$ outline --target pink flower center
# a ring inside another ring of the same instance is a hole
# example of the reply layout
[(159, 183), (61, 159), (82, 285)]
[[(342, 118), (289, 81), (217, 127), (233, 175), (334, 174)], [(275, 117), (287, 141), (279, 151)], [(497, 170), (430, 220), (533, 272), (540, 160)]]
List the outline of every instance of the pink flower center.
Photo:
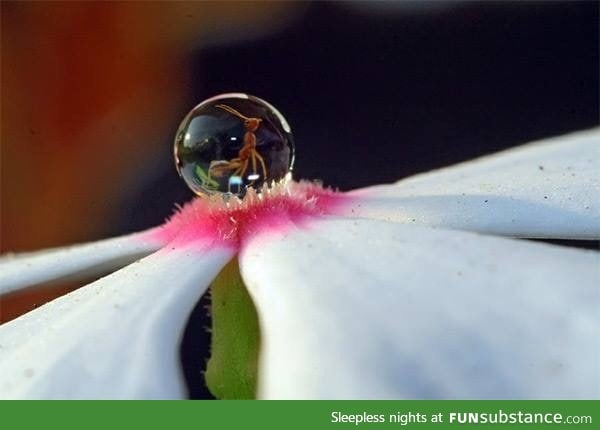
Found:
[(250, 189), (243, 200), (233, 199), (226, 203), (219, 195), (209, 199), (197, 198), (189, 202), (181, 208), (162, 226), (149, 232), (150, 238), (173, 248), (187, 246), (219, 246), (232, 248), (238, 251), (248, 239), (264, 234), (279, 233), (290, 227), (304, 227), (313, 219), (328, 215), (340, 214), (352, 198), (345, 194), (333, 191), (312, 183), (304, 182), (294, 182), (284, 185), (277, 185), (270, 189), (263, 189), (260, 195)]

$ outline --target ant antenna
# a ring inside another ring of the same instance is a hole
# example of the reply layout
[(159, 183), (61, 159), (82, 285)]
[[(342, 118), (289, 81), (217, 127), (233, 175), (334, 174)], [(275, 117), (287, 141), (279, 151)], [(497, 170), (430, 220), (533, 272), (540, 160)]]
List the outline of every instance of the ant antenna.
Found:
[(240, 113), (240, 112), (229, 106), (221, 104), (219, 104), (214, 107), (216, 107), (226, 111), (231, 114), (240, 118), (244, 120), (250, 120), (251, 118), (245, 116)]

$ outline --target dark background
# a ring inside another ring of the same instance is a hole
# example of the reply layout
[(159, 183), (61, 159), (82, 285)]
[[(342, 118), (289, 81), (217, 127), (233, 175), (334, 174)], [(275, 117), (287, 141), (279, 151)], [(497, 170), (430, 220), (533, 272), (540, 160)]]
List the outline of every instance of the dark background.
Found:
[[(393, 3), (185, 2), (2, 2), (2, 249), (19, 251), (119, 235), (157, 225), (173, 212), (174, 203), (182, 203), (194, 197), (175, 172), (171, 143), (180, 121), (196, 103), (221, 92), (247, 92), (265, 99), (277, 107), (291, 124), (296, 144), (295, 178), (316, 179), (343, 190), (388, 182), (534, 140), (596, 126), (599, 122), (598, 2), (397, 2)], [(201, 303), (191, 317), (181, 351), (192, 398), (206, 398), (201, 372), (210, 339), (203, 329), (209, 322)], [(0, 301), (0, 321), (7, 320), (49, 299), (52, 295), (28, 294)]]
[[(296, 142), (295, 178), (322, 179), (325, 184), (344, 190), (397, 180), (406, 176), (451, 164), (529, 141), (596, 126), (599, 121), (598, 2), (473, 2), (408, 8), (383, 6), (371, 12), (341, 4), (320, 2), (310, 5), (303, 16), (288, 28), (269, 37), (228, 47), (200, 50), (192, 64), (203, 80), (187, 89), (193, 100), (200, 101), (218, 93), (237, 91), (250, 93), (270, 101), (285, 115), (292, 127)], [(164, 174), (140, 192), (134, 204), (125, 203), (137, 216), (125, 217), (119, 231), (140, 229), (159, 221), (172, 210), (172, 201), (185, 201), (192, 196), (172, 168), (171, 146), (167, 140), (160, 161)], [(147, 217), (139, 218), (140, 208), (146, 208)], [(155, 199), (157, 191), (170, 198)]]
[[(598, 2), (532, 3), (470, 3), (432, 10), (393, 11), (382, 9), (377, 13), (365, 14), (355, 9), (327, 3), (313, 4), (295, 25), (269, 38), (224, 49), (199, 51), (195, 65), (205, 73), (202, 88), (189, 88), (198, 101), (221, 92), (244, 91), (265, 98), (281, 110), (291, 124), (297, 147), (295, 178), (321, 178), (324, 183), (344, 190), (397, 180), (403, 177), (496, 151), (528, 141), (595, 126), (598, 122)], [(171, 211), (170, 202), (153, 198), (157, 186), (165, 194), (183, 201), (190, 196), (180, 180), (170, 171), (149, 188), (132, 207), (149, 206), (152, 213)], [(191, 364), (187, 371), (193, 375), (194, 362), (203, 349), (196, 336), (204, 323), (203, 310), (198, 307), (191, 322), (183, 351), (184, 360)], [(125, 230), (148, 227), (153, 222), (136, 219), (137, 225), (125, 223)], [(201, 384), (192, 384), (193, 397), (206, 396)], [(165, 165), (172, 161), (165, 155)]]

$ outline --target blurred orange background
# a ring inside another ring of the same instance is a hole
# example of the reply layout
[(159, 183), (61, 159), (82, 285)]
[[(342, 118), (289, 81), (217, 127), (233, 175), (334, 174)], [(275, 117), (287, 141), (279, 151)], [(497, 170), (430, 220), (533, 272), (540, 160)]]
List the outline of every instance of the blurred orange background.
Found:
[[(170, 214), (175, 203), (182, 203), (194, 196), (176, 174), (172, 159), (172, 139), (180, 120), (202, 99), (224, 92), (249, 92), (272, 102), (290, 121), (297, 146), (295, 178), (317, 179), (344, 190), (388, 182), (542, 138), (598, 126), (598, 3), (585, 1), (523, 2), (420, 1), (416, 2), (258, 2), (254, 1), (132, 2), (1, 2), (1, 101), (0, 252), (33, 250), (111, 237), (157, 225)], [(67, 285), (53, 290), (33, 290), (0, 297), (0, 323), (77, 286)]]
[[(160, 148), (175, 130), (171, 128), (197, 100), (190, 100), (185, 91), (190, 84), (201, 85), (202, 76), (192, 76), (188, 64), (193, 51), (207, 44), (227, 44), (229, 40), (265, 33), (285, 24), (299, 9), (297, 5), (280, 2), (3, 2), (1, 6), (2, 39), (1, 196), (1, 251), (23, 251), (93, 240), (106, 236), (115, 208), (126, 193), (121, 184), (129, 184), (142, 166), (150, 164)], [(57, 290), (20, 293), (0, 300), (0, 322), (12, 318), (35, 304), (40, 304), (72, 287), (66, 286)]]

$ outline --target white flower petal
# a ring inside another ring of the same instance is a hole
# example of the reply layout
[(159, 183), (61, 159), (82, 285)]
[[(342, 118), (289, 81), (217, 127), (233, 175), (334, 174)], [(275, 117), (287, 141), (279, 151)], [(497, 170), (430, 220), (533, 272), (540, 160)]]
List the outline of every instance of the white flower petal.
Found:
[(147, 240), (147, 233), (138, 233), (89, 243), (56, 248), (35, 252), (1, 256), (0, 261), (0, 294), (6, 293), (38, 284), (63, 279), (80, 279), (91, 276), (103, 274), (107, 272), (124, 266), (160, 248), (159, 244), (155, 241)]
[(184, 327), (191, 311), (212, 280), (233, 254), (231, 250), (212, 248), (203, 250), (189, 248), (161, 250), (121, 270), (47, 304), (17, 319), (0, 326), (0, 398), (182, 398), (185, 394), (179, 367), (178, 350)]
[(362, 197), (352, 209), (353, 216), (388, 220), (519, 237), (546, 238), (600, 239), (600, 127), (592, 130), (549, 139), (443, 169), (405, 179), (395, 184), (371, 187), (350, 193)]
[(241, 273), (257, 307), (261, 328), (261, 358), (259, 376), (259, 395), (264, 398), (596, 398), (600, 395), (598, 359), (600, 332), (599, 310), (600, 258), (598, 253), (517, 240), (371, 220), (321, 220), (305, 230), (299, 228), (277, 237), (253, 239), (241, 254)]

